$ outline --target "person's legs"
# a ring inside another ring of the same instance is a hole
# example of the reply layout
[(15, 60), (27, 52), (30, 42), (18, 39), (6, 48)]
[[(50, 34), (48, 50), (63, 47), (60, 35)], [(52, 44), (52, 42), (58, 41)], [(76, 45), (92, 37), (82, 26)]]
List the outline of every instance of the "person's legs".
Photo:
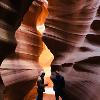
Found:
[[(66, 97), (64, 92), (63, 89), (59, 91), (61, 92), (59, 94), (62, 99), (62, 100), (66, 100)], [(68, 98), (67, 100), (69, 100)]]
[(38, 96), (37, 96), (36, 100), (43, 100), (43, 93), (42, 92), (38, 92)]
[(59, 93), (55, 91), (55, 96), (56, 100), (59, 100)]
[(43, 100), (43, 91), (41, 94), (41, 100)]

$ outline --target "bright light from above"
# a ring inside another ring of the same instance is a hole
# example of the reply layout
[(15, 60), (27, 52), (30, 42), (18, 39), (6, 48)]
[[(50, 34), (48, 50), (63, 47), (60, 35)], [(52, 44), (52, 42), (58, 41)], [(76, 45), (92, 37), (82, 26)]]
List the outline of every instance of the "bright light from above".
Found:
[(43, 33), (45, 29), (45, 28), (44, 24), (40, 25), (37, 25), (37, 30), (41, 33)]

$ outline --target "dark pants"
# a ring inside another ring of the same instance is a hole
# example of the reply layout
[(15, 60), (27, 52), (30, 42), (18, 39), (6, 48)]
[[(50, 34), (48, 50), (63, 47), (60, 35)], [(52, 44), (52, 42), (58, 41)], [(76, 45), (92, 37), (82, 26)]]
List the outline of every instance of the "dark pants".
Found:
[(38, 96), (37, 96), (36, 100), (43, 100), (43, 92), (38, 92)]
[(55, 96), (56, 100), (59, 100), (59, 93), (55, 91)]
[(55, 91), (55, 96), (56, 100), (59, 100), (59, 96), (63, 99), (61, 100), (65, 100), (65, 98), (64, 94), (66, 94), (61, 90), (57, 90), (59, 91)]

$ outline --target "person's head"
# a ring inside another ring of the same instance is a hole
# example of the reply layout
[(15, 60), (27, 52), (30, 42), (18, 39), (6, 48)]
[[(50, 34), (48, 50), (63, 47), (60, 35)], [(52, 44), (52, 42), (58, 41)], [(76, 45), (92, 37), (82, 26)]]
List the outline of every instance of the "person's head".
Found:
[(45, 76), (45, 72), (43, 71), (41, 71), (40, 76), (40, 77), (44, 77)]
[(59, 71), (56, 71), (56, 75), (59, 75)]

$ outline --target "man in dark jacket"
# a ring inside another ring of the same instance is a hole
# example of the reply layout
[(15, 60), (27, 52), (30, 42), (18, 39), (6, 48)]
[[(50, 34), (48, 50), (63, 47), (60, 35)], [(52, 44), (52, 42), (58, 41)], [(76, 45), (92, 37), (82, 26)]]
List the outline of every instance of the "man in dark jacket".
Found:
[(55, 76), (51, 76), (51, 80), (52, 80), (54, 85), (53, 88), (55, 92), (55, 94), (56, 100), (59, 100), (59, 96), (63, 97), (62, 98), (62, 100), (65, 100), (64, 97), (65, 99), (63, 89), (65, 88), (65, 84), (64, 77), (60, 75), (59, 71), (56, 71), (56, 72)]

